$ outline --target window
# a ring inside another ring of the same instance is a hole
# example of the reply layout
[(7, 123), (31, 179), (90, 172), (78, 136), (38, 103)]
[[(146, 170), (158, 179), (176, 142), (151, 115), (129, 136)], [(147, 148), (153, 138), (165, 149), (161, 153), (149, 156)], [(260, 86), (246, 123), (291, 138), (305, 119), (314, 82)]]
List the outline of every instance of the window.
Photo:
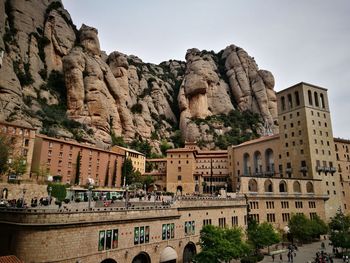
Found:
[(275, 222), (275, 214), (271, 213), (268, 213), (267, 216), (267, 222)]
[(178, 175), (178, 181), (181, 181), (182, 178), (181, 175)]
[(295, 91), (295, 101), (297, 106), (301, 105), (300, 104), (299, 94), (298, 91)]
[(292, 95), (290, 94), (287, 95), (288, 101), (288, 108), (291, 109), (292, 109), (293, 105), (292, 100)]
[(284, 112), (285, 108), (285, 98), (283, 95), (281, 98), (282, 109)]
[(288, 213), (282, 213), (282, 218), (283, 222), (288, 222), (290, 219), (290, 214)]
[(238, 224), (238, 216), (233, 216), (232, 219), (232, 226), (237, 226)]
[(309, 105), (313, 106), (311, 105), (313, 105), (312, 98), (312, 94), (310, 90), (308, 90), (308, 97)]
[(303, 204), (302, 201), (295, 201), (295, 208), (303, 208)]
[(143, 226), (139, 227), (134, 227), (134, 245), (146, 243), (150, 243), (149, 242), (150, 229), (149, 226)]
[(219, 227), (224, 228), (226, 225), (226, 218), (219, 218)]
[(314, 96), (315, 104), (316, 107), (319, 107), (319, 103), (318, 96), (317, 92), (314, 92)]
[(108, 250), (110, 249), (114, 249), (118, 248), (118, 229), (113, 229), (115, 230), (103, 230), (99, 231), (99, 238), (98, 247), (98, 251)]
[(181, 166), (178, 167), (178, 172), (181, 172)]
[(289, 202), (287, 201), (281, 201), (281, 207), (284, 209), (289, 209)]
[(212, 223), (211, 219), (204, 219), (203, 222), (203, 226), (207, 225), (211, 225)]
[[(163, 224), (162, 227), (162, 240), (164, 240), (173, 239), (175, 236), (175, 232), (174, 234), (175, 228), (175, 227), (174, 223), (171, 223), (167, 224)], [(147, 241), (146, 243), (148, 243)]]
[(185, 232), (185, 235), (194, 235), (195, 233), (195, 221), (186, 221), (185, 224), (184, 228)]

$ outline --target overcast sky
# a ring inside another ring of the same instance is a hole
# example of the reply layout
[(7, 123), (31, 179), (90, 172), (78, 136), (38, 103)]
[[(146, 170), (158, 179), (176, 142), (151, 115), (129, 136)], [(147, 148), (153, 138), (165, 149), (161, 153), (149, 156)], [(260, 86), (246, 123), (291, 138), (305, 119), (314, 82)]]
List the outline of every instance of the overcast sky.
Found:
[(302, 81), (307, 82), (327, 88), (330, 102), (334, 137), (350, 138), (350, 78), (350, 0), (208, 0), (78, 0), (63, 0), (64, 5), (79, 29), (83, 22), (98, 29), (101, 48), (109, 53), (115, 50), (140, 57), (144, 62), (157, 63), (171, 59), (183, 60), (187, 49), (195, 47), (201, 49), (219, 51), (229, 45), (234, 44), (243, 48), (255, 59), (261, 69), (272, 71), (276, 81), (275, 90), (279, 91)]

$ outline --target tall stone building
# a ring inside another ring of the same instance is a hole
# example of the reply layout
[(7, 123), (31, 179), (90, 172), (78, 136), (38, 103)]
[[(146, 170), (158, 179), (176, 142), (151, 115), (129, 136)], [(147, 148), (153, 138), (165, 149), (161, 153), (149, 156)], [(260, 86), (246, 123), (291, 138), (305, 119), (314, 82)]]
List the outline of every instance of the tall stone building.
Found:
[(290, 178), (311, 179), (321, 180), (321, 192), (326, 193), (329, 199), (325, 204), (326, 217), (328, 218), (334, 215), (341, 202), (341, 196), (339, 192), (340, 187), (335, 165), (336, 159), (329, 105), (328, 101), (327, 90), (317, 86), (305, 83), (300, 83), (277, 93), (279, 109), (278, 111), (280, 131), (281, 159), (280, 174)]

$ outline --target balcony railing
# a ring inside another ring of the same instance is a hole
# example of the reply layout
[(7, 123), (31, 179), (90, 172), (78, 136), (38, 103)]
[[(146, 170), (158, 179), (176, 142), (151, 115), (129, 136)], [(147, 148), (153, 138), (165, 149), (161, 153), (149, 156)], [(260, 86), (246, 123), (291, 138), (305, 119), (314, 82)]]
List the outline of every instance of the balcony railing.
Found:
[(286, 173), (292, 173), (292, 168), (286, 168), (285, 172), (286, 170)]
[(308, 170), (309, 169), (305, 166), (301, 166), (303, 167), (300, 167), (300, 172), (307, 172)]
[(330, 172), (332, 173), (336, 172), (336, 167), (330, 167)]
[(273, 171), (267, 171), (266, 173), (265, 171), (265, 176), (270, 177), (271, 177), (276, 173)]
[(320, 166), (316, 166), (316, 171), (319, 172), (324, 172), (324, 170), (325, 172), (324, 167)]

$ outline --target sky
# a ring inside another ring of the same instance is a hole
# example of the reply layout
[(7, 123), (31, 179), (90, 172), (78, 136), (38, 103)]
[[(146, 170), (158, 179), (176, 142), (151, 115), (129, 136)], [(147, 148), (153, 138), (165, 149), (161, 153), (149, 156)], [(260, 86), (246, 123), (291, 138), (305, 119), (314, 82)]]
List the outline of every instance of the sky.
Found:
[(145, 62), (158, 64), (163, 61), (171, 59), (185, 60), (186, 49), (193, 48), (212, 50), (218, 52), (231, 44), (242, 47), (250, 56), (254, 57), (260, 68), (271, 71), (275, 78), (275, 90), (279, 91), (303, 81), (328, 89), (334, 137), (350, 138), (350, 101), (350, 42), (350, 0), (175, 0), (70, 0), (62, 0), (78, 29), (83, 23), (98, 29), (101, 49), (109, 53), (113, 51), (136, 55)]

